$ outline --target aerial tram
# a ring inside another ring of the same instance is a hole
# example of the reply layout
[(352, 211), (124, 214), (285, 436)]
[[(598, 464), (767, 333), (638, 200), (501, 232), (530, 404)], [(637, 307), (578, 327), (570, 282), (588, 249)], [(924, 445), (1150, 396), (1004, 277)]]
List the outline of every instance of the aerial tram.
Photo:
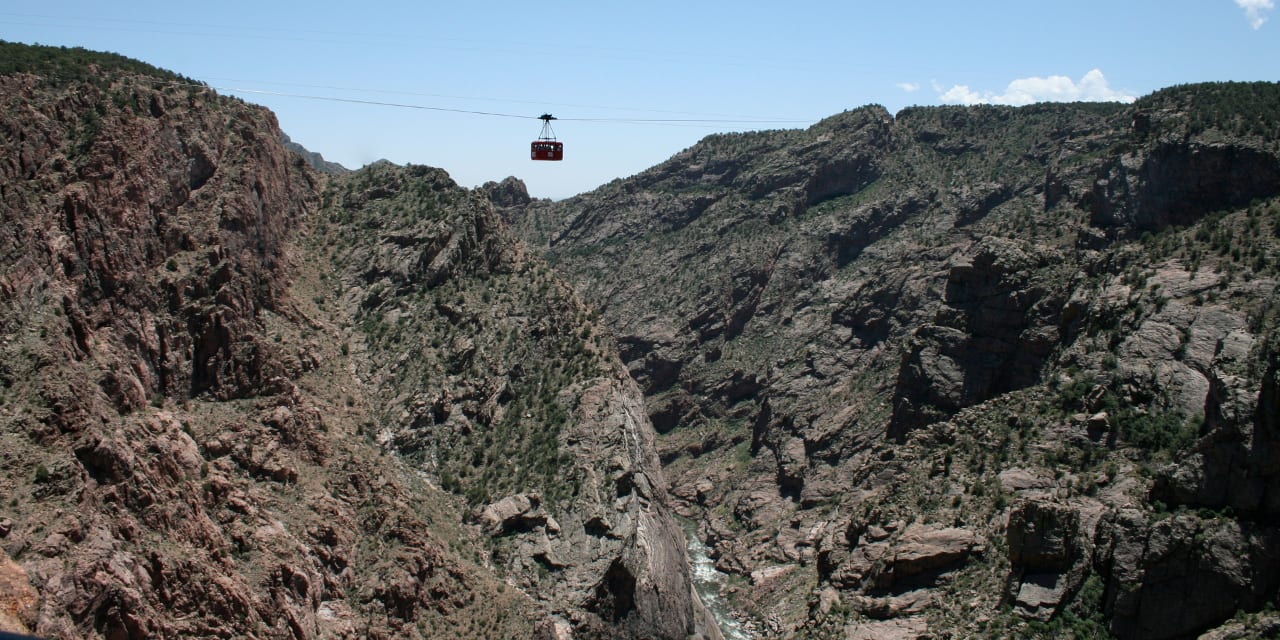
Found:
[(537, 161), (563, 161), (563, 143), (557, 141), (550, 125), (552, 120), (556, 119), (553, 115), (545, 113), (539, 117), (544, 123), (538, 138), (531, 143), (531, 159)]

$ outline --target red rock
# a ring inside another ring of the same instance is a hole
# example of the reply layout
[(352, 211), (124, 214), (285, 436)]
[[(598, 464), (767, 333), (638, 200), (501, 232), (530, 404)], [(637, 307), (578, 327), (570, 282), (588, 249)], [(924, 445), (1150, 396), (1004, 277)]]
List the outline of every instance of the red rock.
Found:
[(971, 531), (960, 528), (943, 528), (927, 525), (910, 525), (893, 545), (892, 564), (896, 575), (912, 575), (926, 570), (955, 565), (972, 554), (985, 550), (981, 538)]
[(35, 588), (30, 585), (26, 571), (12, 560), (3, 549), (0, 549), (0, 631), (28, 634), (35, 625), (40, 597)]

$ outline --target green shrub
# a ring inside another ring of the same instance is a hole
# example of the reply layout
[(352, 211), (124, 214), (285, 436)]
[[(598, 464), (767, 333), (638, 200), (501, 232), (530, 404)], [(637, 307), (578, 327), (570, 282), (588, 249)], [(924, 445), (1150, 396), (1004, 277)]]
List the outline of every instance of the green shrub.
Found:
[(1131, 445), (1150, 451), (1178, 451), (1190, 445), (1196, 437), (1196, 431), (1182, 414), (1174, 412), (1140, 414), (1132, 412), (1121, 420), (1116, 420), (1123, 438)]

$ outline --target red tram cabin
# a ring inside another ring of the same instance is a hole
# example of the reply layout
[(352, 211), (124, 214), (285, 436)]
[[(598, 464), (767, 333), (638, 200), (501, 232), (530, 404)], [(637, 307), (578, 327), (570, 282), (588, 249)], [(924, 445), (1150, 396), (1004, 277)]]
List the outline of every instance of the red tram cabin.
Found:
[(563, 143), (557, 141), (550, 125), (551, 120), (557, 119), (550, 114), (544, 114), (539, 117), (544, 123), (539, 137), (531, 143), (531, 160), (558, 161), (563, 160)]

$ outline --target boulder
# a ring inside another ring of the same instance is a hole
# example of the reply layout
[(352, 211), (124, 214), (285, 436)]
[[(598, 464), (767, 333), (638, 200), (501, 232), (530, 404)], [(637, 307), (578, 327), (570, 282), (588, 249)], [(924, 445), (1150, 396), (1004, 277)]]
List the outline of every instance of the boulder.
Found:
[(1079, 533), (1079, 515), (1075, 509), (1063, 504), (1028, 500), (1021, 502), (1010, 512), (1007, 529), (1008, 554), (1010, 562), (1017, 567), (1031, 571), (1060, 572), (1069, 569), (1078, 553), (1076, 538)]
[(485, 533), (491, 536), (497, 536), (517, 531), (529, 531), (536, 527), (548, 525), (549, 517), (541, 507), (542, 497), (536, 493), (528, 493), (508, 496), (485, 506), (473, 513), (473, 517), (479, 522)]
[(828, 537), (819, 542), (817, 556), (819, 573), (833, 585), (842, 588), (857, 588), (876, 593), (897, 593), (916, 588), (933, 586), (938, 576), (957, 567), (973, 554), (983, 553), (985, 546), (980, 536), (968, 529), (935, 525), (915, 524), (902, 528), (901, 523), (889, 523), (884, 527), (872, 525), (865, 528), (850, 552)]
[(1004, 490), (1008, 492), (1014, 492), (1025, 495), (1050, 495), (1055, 487), (1054, 479), (1050, 476), (1033, 470), (1014, 467), (1000, 472), (998, 477)]
[(1057, 573), (1029, 573), (1022, 576), (1013, 597), (1014, 605), (1020, 614), (1027, 618), (1048, 622), (1067, 598), (1074, 583), (1073, 576)]
[(972, 531), (956, 527), (945, 528), (934, 525), (910, 525), (893, 545), (892, 570), (897, 577), (916, 575), (927, 571), (951, 567), (960, 563), (973, 553), (981, 553), (985, 548), (980, 537)]
[(1080, 539), (1081, 517), (1076, 509), (1065, 504), (1035, 500), (1026, 500), (1017, 504), (1010, 512), (1006, 532), (1011, 570), (1008, 595), (1021, 615), (1033, 619), (1046, 621), (1056, 614), (1063, 603), (1078, 589), (1086, 571), (1083, 544)]
[(875, 620), (854, 622), (847, 627), (845, 635), (846, 640), (922, 640), (933, 637), (929, 632), (928, 624), (923, 617), (912, 617), (889, 620)]
[(1273, 638), (1280, 637), (1280, 615), (1272, 614), (1260, 616), (1254, 620), (1232, 621), (1199, 636), (1198, 640), (1249, 640), (1257, 638)]

